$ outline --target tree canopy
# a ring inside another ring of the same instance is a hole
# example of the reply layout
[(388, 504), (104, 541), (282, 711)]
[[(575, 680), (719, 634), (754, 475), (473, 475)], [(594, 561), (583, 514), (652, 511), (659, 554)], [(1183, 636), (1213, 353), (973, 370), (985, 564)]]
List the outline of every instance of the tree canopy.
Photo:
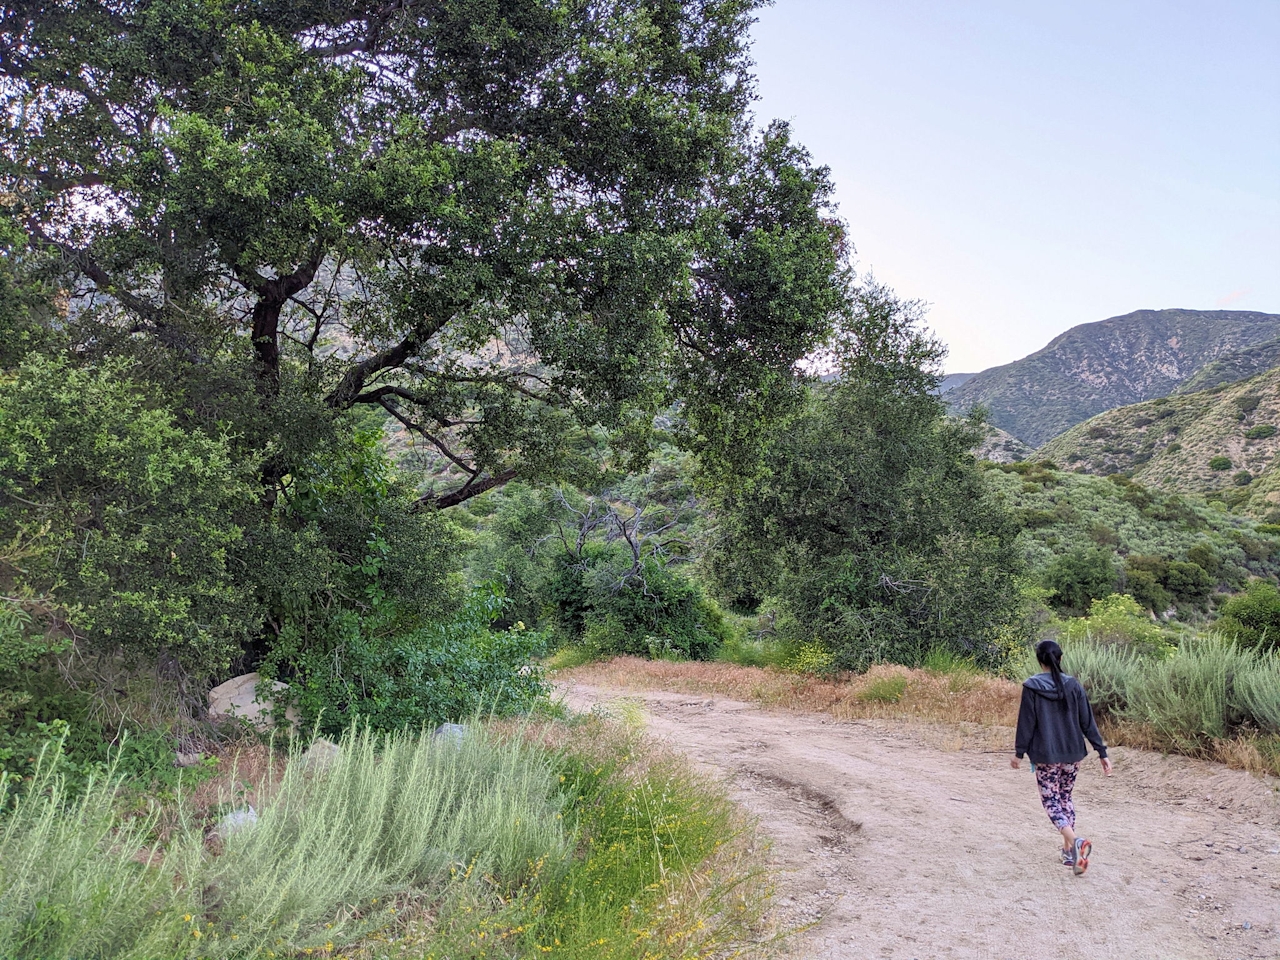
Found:
[(859, 290), (827, 357), (834, 381), (777, 429), (765, 459), (767, 471), (753, 483), (731, 491), (720, 505), (719, 528), (709, 567), (725, 592), (746, 606), (771, 598), (778, 608), (780, 631), (794, 642), (819, 641), (831, 648), (842, 666), (861, 668), (881, 660), (918, 664), (933, 647), (998, 663), (1020, 631), (1016, 575), (1023, 567), (1014, 542), (1017, 530), (1004, 507), (986, 488), (971, 451), (980, 436), (972, 424), (948, 418), (936, 388), (943, 347), (920, 328), (920, 305), (902, 300), (872, 281)]
[(639, 462), (650, 450), (655, 414), (677, 402), (682, 440), (730, 470), (752, 463), (760, 425), (797, 402), (796, 365), (825, 335), (846, 291), (842, 233), (830, 206), (831, 184), (782, 126), (754, 127), (747, 33), (758, 0), (411, 0), (391, 2), (60, 1), (0, 5), (0, 194), (23, 265), (55, 279), (67, 293), (59, 328), (82, 360), (123, 355), (193, 421), (222, 424), (259, 458), (268, 505), (288, 481), (326, 417), (359, 407), (382, 410), (452, 461), (461, 480), (449, 489), (423, 491), (418, 502), (449, 506), (513, 478), (580, 479), (596, 470), (603, 445), (617, 462)]

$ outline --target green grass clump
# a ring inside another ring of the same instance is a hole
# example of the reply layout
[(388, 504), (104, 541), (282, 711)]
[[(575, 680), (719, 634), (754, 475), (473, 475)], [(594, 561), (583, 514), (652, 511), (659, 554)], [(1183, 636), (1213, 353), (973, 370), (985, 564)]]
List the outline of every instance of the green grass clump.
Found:
[[(145, 960), (176, 956), (185, 931), (181, 919), (193, 899), (191, 884), (175, 884), (172, 871), (143, 866), (160, 853), (150, 837), (157, 823), (157, 810), (122, 821), (118, 814), (122, 783), (114, 768), (90, 776), (74, 798), (68, 795), (67, 780), (56, 773), (61, 740), (51, 742), (38, 756), (32, 780), (0, 824), (0, 956), (16, 960), (95, 957)], [(10, 783), (0, 778), (0, 800), (9, 800)], [(188, 843), (178, 859), (188, 861), (192, 850)]]
[[(484, 878), (495, 890), (510, 894), (533, 878), (533, 864), (563, 862), (569, 845), (561, 821), (561, 798), (553, 774), (534, 748), (517, 738), (497, 742), (475, 732), (455, 742), (426, 735), (383, 737), (364, 731), (347, 734), (336, 759), (319, 770), (298, 761), (290, 764), (273, 801), (262, 809), (258, 824), (229, 837), (222, 855), (207, 862), (203, 880), (203, 905), (222, 941), (234, 934), (263, 942), (278, 938), (295, 950), (353, 938), (395, 919), (387, 914), (393, 896), (438, 894), (462, 873)], [(370, 908), (375, 899), (388, 905), (380, 910)]]
[(227, 837), (221, 850), (209, 847), (183, 804), (177, 813), (181, 826), (165, 845), (149, 841), (159, 819), (158, 807), (141, 817), (122, 817), (118, 776), (91, 781), (78, 800), (68, 801), (61, 777), (47, 773), (14, 807), (0, 833), (0, 860), (6, 865), (0, 885), (0, 956), (13, 959), (247, 957), (347, 944), (373, 931), (399, 923), (392, 902), (426, 904), (447, 900), (458, 885), (483, 881), (489, 891), (509, 895), (554, 877), (554, 866), (566, 862), (573, 843), (562, 822), (563, 793), (543, 751), (517, 737), (498, 742), (477, 733), (455, 741), (406, 734), (388, 737), (353, 730), (343, 739), (338, 755), (323, 767), (294, 758), (279, 783), (258, 788), (267, 797), (256, 822)]
[(875, 678), (857, 693), (858, 699), (867, 702), (890, 703), (896, 703), (900, 701), (905, 693), (908, 683), (908, 677), (900, 675)]

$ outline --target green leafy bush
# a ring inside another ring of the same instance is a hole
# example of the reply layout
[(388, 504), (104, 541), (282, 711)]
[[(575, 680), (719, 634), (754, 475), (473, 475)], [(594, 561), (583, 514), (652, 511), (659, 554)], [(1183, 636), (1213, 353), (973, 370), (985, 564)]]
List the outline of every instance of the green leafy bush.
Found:
[(1062, 610), (1082, 612), (1095, 600), (1113, 593), (1117, 584), (1118, 575), (1112, 551), (1100, 548), (1079, 547), (1052, 560), (1043, 573), (1042, 582), (1049, 592), (1049, 602)]
[(230, 437), (187, 429), (173, 412), (154, 402), (123, 360), (89, 368), (32, 356), (0, 384), (0, 543), (25, 535), (33, 538), (33, 553), (23, 565), (22, 584), (39, 594), (57, 591), (83, 641), (99, 649), (149, 656), (166, 649), (197, 671), (225, 666), (257, 630), (262, 614), (250, 580), (232, 560), (244, 544), (245, 519), (259, 498), (253, 480), (256, 464), (237, 456)]
[(1225, 471), (1231, 469), (1232, 465), (1232, 461), (1227, 457), (1222, 455), (1218, 455), (1211, 458), (1208, 462), (1209, 468), (1214, 471)]
[(393, 606), (386, 619), (343, 611), (334, 615), (325, 629), (314, 628), (305, 640), (284, 632), (265, 671), (290, 678), (291, 694), (307, 725), (317, 724), (325, 734), (337, 733), (357, 721), (384, 732), (465, 719), (488, 711), (503, 714), (527, 710), (547, 694), (547, 684), (532, 660), (546, 650), (545, 636), (518, 626), (505, 632), (490, 629), (503, 607), (503, 597), (490, 585), (476, 588), (449, 622), (424, 624), (402, 632)]
[(1246, 438), (1250, 440), (1265, 439), (1269, 438), (1275, 435), (1277, 431), (1276, 425), (1268, 424), (1260, 424), (1249, 429), (1245, 434)]
[[(778, 629), (784, 639), (796, 645), (818, 636), (829, 646), (839, 667), (858, 669), (883, 660), (917, 665), (932, 648), (943, 645), (992, 663), (1004, 655), (999, 640), (1021, 616), (1016, 578), (1022, 563), (1013, 543), (1019, 528), (1005, 506), (991, 495), (970, 453), (979, 433), (974, 424), (947, 418), (930, 371), (940, 358), (940, 347), (920, 329), (918, 306), (900, 301), (884, 288), (873, 286), (859, 292), (856, 311), (831, 346), (841, 374), (835, 382), (816, 391), (803, 411), (775, 429), (766, 460), (768, 472), (754, 484), (723, 492), (710, 570), (733, 569), (750, 582), (750, 590), (733, 583), (734, 593), (772, 598), (779, 610)], [(1055, 475), (1041, 465), (1012, 465), (1007, 476), (1038, 490)]]
[(1248, 486), (1253, 480), (1253, 476), (1248, 470), (1240, 470), (1232, 477), (1233, 483), (1237, 486)]
[(1234, 597), (1222, 606), (1216, 628), (1226, 636), (1235, 638), (1245, 646), (1267, 649), (1280, 649), (1280, 590), (1271, 581), (1255, 580), (1249, 584), (1243, 594)]
[(1103, 644), (1135, 645), (1152, 652), (1166, 651), (1169, 647), (1164, 631), (1130, 595), (1115, 594), (1092, 601), (1088, 617), (1066, 620), (1063, 633), (1069, 642), (1092, 641)]
[(574, 642), (581, 642), (600, 655), (628, 654), (648, 657), (660, 653), (695, 659), (708, 659), (734, 633), (720, 610), (696, 582), (668, 566), (658, 557), (644, 557), (637, 563), (631, 551), (619, 544), (596, 543), (586, 545), (580, 554), (564, 553), (559, 557), (544, 592), (553, 622)]

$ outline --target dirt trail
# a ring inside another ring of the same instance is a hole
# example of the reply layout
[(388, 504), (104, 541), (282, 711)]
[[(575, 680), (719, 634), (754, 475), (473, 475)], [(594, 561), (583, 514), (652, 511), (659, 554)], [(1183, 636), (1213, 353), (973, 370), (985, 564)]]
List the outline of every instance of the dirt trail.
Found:
[(774, 845), (774, 857), (782, 875), (783, 922), (813, 924), (791, 950), (795, 958), (1010, 960), (1098, 958), (1157, 960), (1280, 959), (1280, 806), (1272, 783), (1213, 764), (1120, 748), (1113, 750), (1115, 776), (1104, 779), (1092, 754), (1075, 789), (1081, 828), (1096, 844), (1089, 873), (1077, 879), (1058, 860), (1055, 834), (1041, 810), (1028, 766), (1014, 772), (1005, 752), (985, 751), (944, 728), (877, 720), (837, 721), (823, 715), (766, 711), (736, 701), (677, 693), (622, 691), (576, 684), (563, 690), (571, 708), (617, 710), (628, 701), (643, 707), (648, 729), (730, 784), (735, 799), (759, 818)]

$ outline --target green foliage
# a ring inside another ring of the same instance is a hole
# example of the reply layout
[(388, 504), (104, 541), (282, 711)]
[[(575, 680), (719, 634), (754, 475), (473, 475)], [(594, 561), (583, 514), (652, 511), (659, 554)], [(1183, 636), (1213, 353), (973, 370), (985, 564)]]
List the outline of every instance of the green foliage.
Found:
[[(1277, 539), (1254, 521), (1230, 515), (1193, 498), (1170, 493), (1121, 477), (1102, 478), (1056, 471), (1051, 484), (1038, 484), (1031, 490), (1002, 469), (987, 468), (986, 482), (1016, 515), (1054, 516), (1054, 522), (1023, 527), (1017, 542), (1033, 575), (1042, 580), (1051, 566), (1064, 587), (1085, 575), (1079, 560), (1083, 554), (1099, 568), (1089, 591), (1095, 598), (1122, 589), (1159, 614), (1176, 605), (1179, 617), (1193, 621), (1201, 616), (1214, 589), (1241, 588), (1251, 576), (1276, 577), (1280, 569), (1272, 555)], [(1054, 596), (1053, 604), (1078, 616), (1087, 610), (1089, 600), (1077, 595), (1068, 609)], [(1118, 575), (1108, 588), (1100, 552), (1109, 555)], [(1102, 526), (1113, 532), (1115, 543), (1099, 548), (1095, 534)]]
[(784, 661), (782, 665), (788, 670), (820, 676), (829, 676), (834, 672), (836, 663), (834, 654), (820, 642), (812, 641), (811, 642), (799, 644)]
[(1252, 440), (1265, 439), (1269, 438), (1275, 435), (1277, 431), (1276, 426), (1271, 424), (1261, 424), (1250, 428), (1245, 434), (1246, 439)]
[(405, 630), (396, 618), (360, 617), (349, 611), (335, 614), (325, 628), (314, 628), (305, 640), (286, 629), (273, 651), (274, 671), (289, 674), (292, 695), (307, 726), (314, 726), (329, 735), (358, 722), (381, 732), (419, 728), (491, 712), (503, 715), (527, 710), (546, 696), (548, 686), (531, 660), (545, 651), (545, 637), (521, 626), (502, 632), (490, 628), (502, 609), (503, 599), (491, 586), (477, 588), (450, 620)]
[(584, 549), (581, 555), (566, 553), (559, 557), (545, 592), (553, 621), (559, 629), (600, 655), (629, 654), (659, 658), (664, 655), (707, 660), (732, 633), (722, 614), (700, 585), (664, 564), (658, 557), (644, 557), (637, 565), (627, 547), (614, 544), (593, 544)]
[[(169, 808), (123, 809), (119, 771), (108, 771), (73, 800), (45, 762), (32, 788), (0, 823), (0, 954), (14, 960), (168, 960), (314, 954), (355, 949), (372, 934), (382, 955), (464, 955), (470, 945), (509, 944), (511, 957), (553, 952), (567, 958), (670, 958), (733, 947), (762, 906), (748, 868), (719, 862), (738, 828), (732, 805), (721, 791), (670, 757), (653, 757), (595, 720), (586, 722), (559, 752), (549, 752), (523, 731), (499, 738), (474, 727), (460, 741), (407, 733), (381, 737), (365, 729), (347, 731), (335, 756), (320, 766), (293, 755), (282, 775), (268, 773), (256, 822), (209, 846), (184, 797)], [(635, 933), (646, 926), (672, 937), (664, 946)], [(702, 895), (685, 908), (675, 906), (692, 887)], [(162, 848), (154, 842), (163, 820), (167, 837)], [(412, 928), (403, 924), (406, 912), (418, 917)]]
[(572, 848), (560, 818), (562, 802), (553, 772), (539, 750), (517, 738), (499, 744), (477, 733), (458, 742), (435, 741), (426, 735), (377, 738), (365, 730), (344, 736), (339, 754), (318, 772), (294, 760), (255, 823), (229, 836), (219, 857), (207, 856), (200, 828), (179, 811), (178, 830), (159, 856), (150, 840), (161, 812), (156, 806), (140, 817), (119, 815), (121, 779), (111, 770), (72, 802), (47, 766), (40, 769), (37, 782), (0, 827), (0, 855), (9, 867), (0, 878), (0, 953), (15, 960), (81, 957), (136, 958), (255, 956), (266, 950), (298, 951), (351, 941), (365, 932), (395, 925), (394, 896), (440, 897), (450, 888), (481, 875), (508, 895), (544, 877), (551, 877)]
[(1150, 725), (1180, 749), (1194, 753), (1204, 751), (1213, 740), (1226, 738), (1242, 730), (1280, 731), (1280, 672), (1280, 659), (1274, 651), (1251, 650), (1211, 634), (1189, 636), (1169, 655), (1152, 656), (1137, 645), (1102, 644), (1092, 640), (1069, 641), (1064, 647), (1064, 668), (1078, 677), (1087, 689), (1095, 710)]
[(537, 492), (518, 485), (493, 498), (489, 514), (478, 519), (478, 536), (469, 567), (473, 577), (493, 577), (515, 592), (512, 608), (531, 623), (539, 621), (570, 643), (583, 646), (597, 656), (627, 653), (641, 656), (707, 659), (734, 633), (721, 610), (707, 595), (700, 583), (678, 566), (687, 547), (687, 532), (694, 519), (687, 474), (659, 464), (650, 472), (596, 496), (557, 490)]
[(1163, 630), (1151, 618), (1148, 612), (1132, 596), (1117, 594), (1092, 601), (1088, 617), (1068, 619), (1064, 626), (1064, 635), (1069, 642), (1082, 642), (1090, 639), (1098, 643), (1114, 645), (1135, 645), (1149, 652), (1165, 652), (1169, 650), (1169, 643)]
[(198, 671), (224, 666), (252, 636), (262, 616), (251, 583), (235, 562), (244, 546), (245, 520), (258, 498), (251, 481), (255, 464), (236, 457), (229, 437), (185, 429), (171, 411), (155, 405), (121, 362), (78, 368), (65, 361), (31, 358), (0, 384), (0, 540), (26, 539), (33, 547), (19, 577), (23, 585), (40, 594), (56, 590), (61, 601), (73, 609), (72, 621), (88, 642), (108, 651), (122, 646), (131, 654), (150, 657), (165, 648)]
[(1217, 627), (1224, 635), (1236, 638), (1242, 645), (1263, 649), (1280, 649), (1280, 590), (1271, 582), (1256, 580), (1249, 584), (1244, 592), (1226, 602), (1221, 609)]
[[(547, 917), (532, 925), (532, 939), (539, 944), (560, 943), (551, 955), (587, 960), (599, 957), (642, 960), (644, 956), (709, 956), (728, 946), (724, 942), (695, 949), (688, 944), (709, 934), (719, 940), (734, 929), (733, 915), (753, 908), (744, 898), (745, 890), (726, 885), (709, 887), (704, 894), (709, 912), (667, 933), (671, 947), (653, 939), (663, 915), (677, 906), (670, 898), (673, 882), (724, 849), (739, 829), (731, 803), (719, 792), (671, 758), (652, 757), (643, 777), (634, 768), (635, 745), (603, 763), (594, 751), (569, 748), (562, 762), (570, 816), (582, 837), (587, 854), (573, 863), (561, 882), (547, 894)], [(703, 922), (706, 935), (698, 935)]]
[(977, 435), (972, 426), (945, 419), (942, 403), (932, 392), (941, 347), (920, 331), (918, 306), (899, 301), (885, 288), (863, 289), (858, 305), (831, 350), (841, 372), (833, 384), (818, 390), (804, 411), (779, 427), (767, 457), (768, 473), (752, 486), (723, 492), (708, 570), (738, 598), (774, 596), (780, 612), (778, 627), (783, 639), (796, 644), (817, 637), (830, 646), (840, 667), (859, 667), (884, 658), (914, 664), (937, 645), (990, 658), (999, 632), (1016, 617), (1018, 560), (1012, 546), (1016, 530), (1005, 511), (987, 494), (969, 451)]
[[(1092, 705), (1097, 713), (1122, 717), (1129, 704), (1129, 690), (1136, 676), (1150, 657), (1150, 650), (1131, 643), (1096, 643), (1087, 634), (1065, 644), (1062, 669), (1078, 678), (1087, 691)], [(1033, 656), (1028, 652), (1027, 674), (1040, 671)]]
[[(121, 818), (118, 811), (122, 782), (114, 770), (92, 778), (74, 800), (54, 768), (61, 743), (47, 742), (33, 773), (31, 786), (0, 823), (0, 861), (6, 865), (0, 876), (0, 955), (21, 960), (58, 960), (89, 956), (108, 958), (169, 958), (183, 955), (182, 938), (190, 936), (181, 919), (195, 899), (191, 884), (173, 881), (198, 850), (189, 839), (183, 852), (167, 851), (175, 860), (170, 871), (144, 868), (139, 862), (139, 854), (148, 859), (157, 852), (152, 838), (161, 812), (154, 806), (137, 816)], [(8, 784), (0, 782), (0, 809), (9, 804)]]
[(898, 703), (905, 693), (908, 683), (908, 678), (902, 674), (886, 677), (880, 677), (871, 681), (858, 692), (858, 699), (868, 702), (885, 703)]
[[(726, 470), (752, 467), (758, 423), (795, 405), (796, 363), (818, 345), (844, 295), (843, 237), (831, 208), (832, 184), (781, 124), (761, 130), (749, 120), (752, 84), (747, 46), (755, 3), (555, 5), (535, 0), (408, 7), (389, 18), (358, 3), (286, 5), (164, 1), (158, 6), (44, 8), (4, 21), (24, 61), (4, 88), (6, 206), (23, 229), (22, 256), (51, 259), (73, 285), (97, 290), (92, 309), (77, 302), (67, 321), (95, 351), (145, 356), (196, 399), (187, 412), (208, 431), (232, 414), (269, 487), (298, 468), (291, 416), (375, 407), (458, 461), (449, 489), (423, 491), (425, 501), (450, 506), (514, 477), (584, 480), (598, 470), (604, 434), (625, 458), (644, 459), (652, 442), (654, 414), (681, 397), (686, 441)], [(216, 389), (226, 364), (250, 371), (250, 392), (239, 398)], [(75, 218), (86, 187), (110, 217)], [(83, 76), (95, 77), (91, 99), (78, 92)], [(120, 116), (150, 117), (154, 122), (121, 125)]]
[(1047, 566), (1042, 577), (1043, 584), (1050, 591), (1049, 601), (1061, 610), (1083, 612), (1095, 600), (1113, 593), (1117, 583), (1117, 572), (1111, 550), (1080, 547), (1056, 557)]
[(1215, 582), (1204, 567), (1192, 561), (1167, 561), (1160, 557), (1134, 554), (1125, 560), (1124, 581), (1126, 591), (1146, 610), (1161, 613), (1174, 604), (1184, 605), (1204, 609)]
[(1232, 461), (1227, 457), (1222, 455), (1218, 455), (1211, 458), (1208, 462), (1208, 466), (1212, 470), (1221, 472), (1231, 469), (1232, 465)]

